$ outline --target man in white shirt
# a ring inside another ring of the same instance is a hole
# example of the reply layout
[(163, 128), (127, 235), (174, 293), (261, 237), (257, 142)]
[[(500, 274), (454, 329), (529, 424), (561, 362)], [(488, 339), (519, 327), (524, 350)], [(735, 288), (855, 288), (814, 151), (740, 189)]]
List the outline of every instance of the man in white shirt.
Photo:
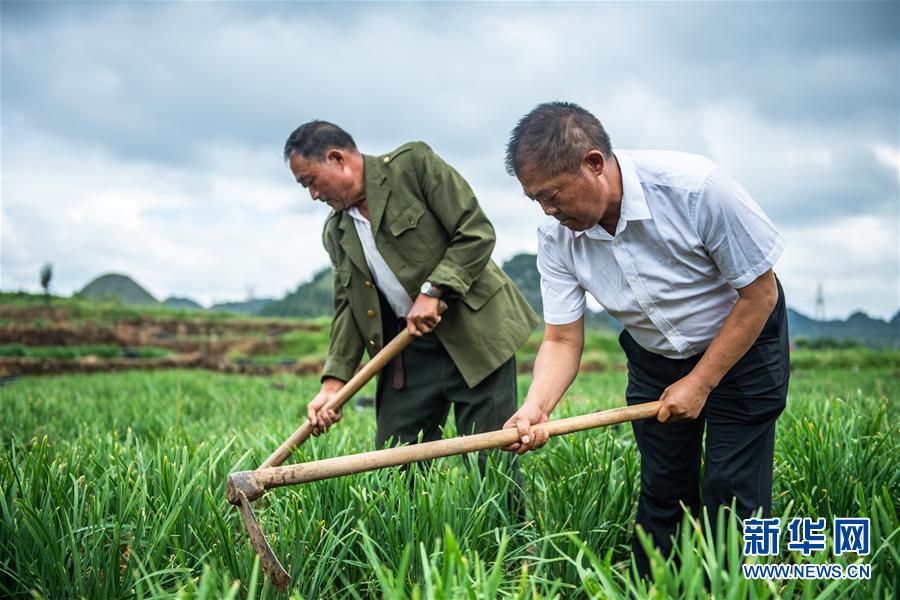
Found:
[[(712, 161), (701, 156), (673, 152), (612, 150), (609, 137), (596, 117), (575, 104), (555, 102), (540, 105), (518, 122), (507, 147), (507, 170), (518, 178), (526, 195), (540, 205), (547, 217), (540, 227), (538, 256), (546, 329), (524, 405), (504, 425), (520, 429), (520, 442), (507, 448), (521, 453), (544, 446), (546, 434), (529, 435), (531, 425), (545, 422), (577, 374), (583, 346), (586, 291), (625, 326), (619, 339), (628, 359), (627, 403), (663, 401), (657, 420), (632, 423), (641, 456), (641, 487), (636, 520), (665, 555), (672, 551), (672, 538), (683, 516), (681, 502), (696, 515), (704, 504), (714, 522), (717, 508), (734, 501), (739, 518), (770, 511), (775, 422), (785, 405), (789, 378), (788, 334), (783, 291), (772, 270), (784, 246), (780, 234), (747, 192)], [(635, 533), (633, 546), (639, 572), (647, 576), (650, 567)], [(700, 469), (704, 426), (707, 432), (701, 499)]]

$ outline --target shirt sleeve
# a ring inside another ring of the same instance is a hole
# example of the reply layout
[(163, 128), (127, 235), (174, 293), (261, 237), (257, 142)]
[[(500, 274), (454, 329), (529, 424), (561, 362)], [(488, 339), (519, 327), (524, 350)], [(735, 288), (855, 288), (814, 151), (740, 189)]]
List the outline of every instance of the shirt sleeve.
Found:
[(736, 289), (745, 287), (774, 266), (784, 249), (784, 241), (773, 224), (745, 189), (720, 168), (716, 167), (710, 173), (695, 198), (692, 215), (698, 233), (708, 253), (730, 285)]
[(586, 307), (585, 292), (580, 283), (562, 260), (558, 241), (551, 235), (546, 234), (539, 228), (538, 233), (538, 246), (537, 265), (541, 278), (541, 290), (545, 324), (558, 325), (568, 324), (576, 321), (583, 316)]

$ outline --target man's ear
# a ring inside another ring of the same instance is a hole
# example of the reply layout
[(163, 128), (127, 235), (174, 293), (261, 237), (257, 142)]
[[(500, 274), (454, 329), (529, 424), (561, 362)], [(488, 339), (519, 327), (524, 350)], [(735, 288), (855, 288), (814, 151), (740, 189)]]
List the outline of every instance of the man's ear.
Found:
[(338, 164), (342, 164), (345, 159), (343, 152), (339, 149), (333, 148), (327, 152), (326, 157), (326, 161), (332, 161)]
[(585, 155), (584, 160), (594, 175), (599, 177), (602, 174), (605, 167), (605, 158), (602, 152), (598, 150), (591, 150)]

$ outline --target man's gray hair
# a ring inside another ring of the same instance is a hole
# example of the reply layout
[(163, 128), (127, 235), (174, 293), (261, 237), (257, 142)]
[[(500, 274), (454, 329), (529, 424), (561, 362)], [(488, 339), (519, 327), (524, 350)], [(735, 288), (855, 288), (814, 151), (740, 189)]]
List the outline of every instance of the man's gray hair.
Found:
[(288, 162), (294, 153), (305, 159), (312, 159), (318, 161), (324, 160), (326, 152), (333, 147), (346, 150), (357, 150), (354, 140), (348, 133), (338, 126), (330, 122), (319, 120), (313, 120), (302, 125), (293, 131), (288, 138), (284, 147), (284, 160)]
[(535, 168), (546, 176), (577, 172), (585, 155), (592, 150), (598, 150), (606, 156), (613, 154), (609, 137), (599, 120), (589, 112), (577, 104), (557, 101), (540, 104), (520, 119), (510, 136), (506, 153), (506, 170), (510, 175), (517, 176), (526, 168)]

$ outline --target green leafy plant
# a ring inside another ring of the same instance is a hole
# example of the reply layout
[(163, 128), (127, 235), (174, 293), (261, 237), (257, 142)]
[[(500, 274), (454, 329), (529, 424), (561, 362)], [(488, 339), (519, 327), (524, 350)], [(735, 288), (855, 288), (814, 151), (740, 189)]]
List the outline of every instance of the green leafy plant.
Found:
[[(667, 558), (651, 552), (654, 576), (650, 582), (636, 579), (631, 562), (630, 543), (638, 484), (639, 458), (630, 427), (624, 425), (553, 439), (543, 450), (521, 457), (526, 516), (518, 520), (506, 502), (515, 484), (493, 460), (482, 480), (474, 457), (438, 459), (428, 468), (390, 469), (271, 491), (257, 513), (272, 545), (293, 576), (293, 598), (895, 598), (900, 576), (900, 493), (897, 367), (874, 366), (852, 371), (816, 367), (795, 370), (788, 405), (777, 430), (774, 512), (779, 516), (866, 516), (872, 526), (872, 579), (857, 581), (749, 581), (742, 578), (739, 526), (725, 515), (714, 540), (705, 517), (685, 520), (676, 543), (677, 555)], [(293, 430), (318, 387), (317, 377), (254, 378), (197, 371), (159, 371), (26, 378), (0, 387), (0, 595), (14, 597), (77, 598), (279, 598), (261, 573), (237, 514), (224, 498), (224, 483), (229, 472), (255, 467)], [(346, 410), (341, 424), (297, 450), (293, 460), (306, 461), (370, 450), (375, 436), (373, 410)], [(621, 405), (626, 374), (610, 370), (580, 375), (554, 418)], [(785, 552), (772, 562), (828, 561), (848, 564), (855, 556), (833, 557), (830, 552), (808, 559)], [(520, 395), (526, 390), (529, 376), (520, 376)]]

